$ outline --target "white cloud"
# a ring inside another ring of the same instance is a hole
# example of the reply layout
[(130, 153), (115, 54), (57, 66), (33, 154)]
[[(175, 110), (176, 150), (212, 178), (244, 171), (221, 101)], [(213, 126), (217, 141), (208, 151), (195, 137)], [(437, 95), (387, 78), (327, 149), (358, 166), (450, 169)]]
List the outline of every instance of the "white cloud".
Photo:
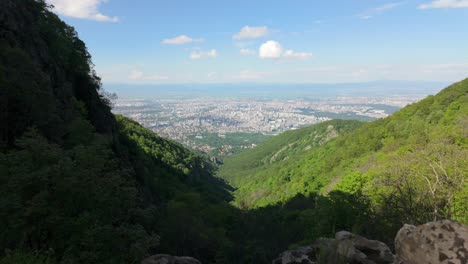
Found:
[(281, 44), (277, 41), (269, 40), (261, 45), (259, 49), (259, 57), (263, 59), (276, 59), (283, 58), (302, 59), (300, 60), (308, 59), (312, 57), (312, 53), (301, 52), (297, 52), (293, 50), (287, 50), (285, 51)]
[(401, 5), (403, 3), (397, 2), (393, 3), (388, 3), (378, 7), (370, 9), (358, 15), (359, 18), (364, 19), (369, 19), (373, 17), (381, 14), (385, 12), (393, 9)]
[(288, 50), (284, 52), (283, 57), (290, 58), (300, 59), (303, 60), (308, 59), (312, 57), (312, 53), (300, 52), (296, 52), (292, 50)]
[(200, 42), (204, 40), (202, 39), (194, 39), (189, 37), (185, 35), (181, 35), (176, 37), (162, 40), (162, 42), (160, 43), (174, 45), (178, 45), (195, 42)]
[(244, 26), (240, 31), (240, 32), (234, 35), (233, 34), (233, 38), (238, 40), (243, 39), (248, 39), (259, 38), (264, 36), (268, 34), (269, 32), (268, 28), (265, 26), (254, 27), (248, 26)]
[(259, 57), (261, 58), (274, 59), (280, 58), (283, 54), (284, 50), (280, 43), (276, 41), (270, 40), (261, 45), (259, 49)]
[(147, 75), (142, 72), (143, 71), (134, 70), (129, 74), (128, 78), (131, 80), (138, 81), (154, 81), (165, 80), (170, 79), (166, 76), (158, 75)]
[(104, 22), (117, 22), (118, 18), (105, 15), (99, 12), (98, 8), (100, 4), (109, 1), (107, 0), (47, 0), (46, 2), (54, 6), (54, 11), (61, 15), (77, 18), (94, 20)]
[(256, 51), (248, 49), (240, 49), (240, 54), (243, 55), (255, 55), (256, 53)]
[(382, 12), (385, 11), (390, 10), (402, 4), (400, 3), (389, 3), (385, 4), (381, 6), (374, 9), (374, 10), (378, 12)]
[(440, 8), (467, 8), (468, 6), (468, 0), (436, 0), (429, 3), (419, 5), (419, 9), (423, 9)]
[(200, 51), (198, 50), (194, 51), (190, 54), (190, 58), (193, 59), (211, 58), (216, 58), (218, 54), (216, 50), (214, 49), (213, 49), (209, 51)]

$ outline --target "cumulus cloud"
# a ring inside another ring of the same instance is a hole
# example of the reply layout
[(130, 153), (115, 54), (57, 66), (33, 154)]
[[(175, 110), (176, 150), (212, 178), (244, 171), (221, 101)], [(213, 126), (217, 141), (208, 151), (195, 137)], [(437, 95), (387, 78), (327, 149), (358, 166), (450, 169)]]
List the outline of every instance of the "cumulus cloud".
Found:
[(195, 42), (200, 42), (204, 39), (194, 39), (189, 37), (185, 35), (180, 35), (173, 38), (164, 39), (161, 43), (165, 44), (174, 45), (178, 45), (190, 43)]
[(233, 39), (239, 40), (244, 39), (250, 39), (259, 38), (264, 36), (268, 34), (269, 32), (268, 28), (265, 26), (252, 27), (250, 26), (244, 26), (240, 31), (240, 32), (234, 35), (233, 34)]
[(54, 11), (61, 15), (71, 17), (83, 19), (87, 19), (99, 21), (104, 22), (117, 22), (119, 17), (112, 17), (102, 14), (98, 9), (100, 4), (109, 1), (107, 0), (47, 0), (46, 2), (54, 6)]
[(211, 58), (216, 58), (217, 56), (218, 55), (216, 50), (214, 49), (213, 49), (209, 51), (202, 51), (198, 50), (194, 51), (190, 54), (190, 58), (193, 59)]
[(398, 3), (388, 3), (378, 7), (370, 9), (357, 16), (362, 19), (369, 19), (373, 17), (381, 14), (385, 12), (393, 9), (401, 5), (403, 3)]
[(440, 8), (468, 8), (468, 0), (436, 0), (429, 3), (419, 5), (419, 9), (423, 9)]
[(300, 60), (308, 59), (312, 57), (312, 53), (301, 52), (297, 52), (293, 50), (287, 50), (285, 51), (281, 44), (277, 41), (269, 40), (261, 45), (259, 49), (259, 57), (263, 59), (276, 59), (283, 58), (302, 59)]
[(256, 53), (256, 51), (248, 49), (240, 49), (240, 54), (243, 55), (255, 55)]
[(170, 79), (166, 76), (158, 75), (147, 75), (142, 72), (143, 71), (134, 70), (130, 72), (129, 76), (128, 76), (130, 80), (139, 81), (152, 81), (165, 80)]
[(280, 43), (276, 41), (270, 40), (261, 45), (259, 49), (259, 57), (262, 58), (271, 59), (275, 59), (280, 58), (283, 54), (284, 50)]

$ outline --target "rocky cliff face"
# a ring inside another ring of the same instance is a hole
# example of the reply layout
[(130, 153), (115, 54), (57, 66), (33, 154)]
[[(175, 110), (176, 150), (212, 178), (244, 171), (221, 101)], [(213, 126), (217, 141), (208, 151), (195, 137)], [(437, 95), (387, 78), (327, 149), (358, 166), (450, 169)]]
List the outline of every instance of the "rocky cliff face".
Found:
[(381, 242), (364, 238), (345, 231), (336, 232), (335, 239), (320, 239), (309, 246), (283, 252), (271, 263), (276, 264), (327, 264), (342, 263), (365, 264), (425, 264), (429, 263), (434, 264), (464, 264), (468, 263), (468, 227), (453, 221), (446, 220), (442, 221), (432, 222), (418, 226), (405, 225), (398, 233), (395, 239), (395, 245), (396, 253), (394, 256), (388, 246)]

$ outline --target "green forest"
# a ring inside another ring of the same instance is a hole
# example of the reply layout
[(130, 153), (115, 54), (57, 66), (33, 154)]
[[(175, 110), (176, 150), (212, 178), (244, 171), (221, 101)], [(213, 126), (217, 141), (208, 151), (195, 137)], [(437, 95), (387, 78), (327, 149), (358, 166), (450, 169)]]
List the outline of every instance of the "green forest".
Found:
[(211, 149), (207, 154), (222, 160), (225, 156), (229, 156), (240, 152), (244, 150), (252, 147), (253, 144), (255, 146), (271, 137), (270, 135), (266, 135), (261, 133), (241, 133), (243, 132), (225, 133), (222, 134), (218, 133), (214, 133), (204, 132), (197, 135), (189, 136), (190, 140), (195, 143), (199, 145), (205, 146), (209, 146)]
[(333, 236), (336, 231), (347, 230), (391, 244), (396, 231), (405, 223), (418, 224), (435, 219), (450, 218), (468, 225), (468, 79), (452, 85), (437, 94), (405, 108), (386, 118), (367, 123), (349, 120), (335, 120), (271, 137), (257, 147), (225, 159), (225, 164), (219, 168), (204, 157), (170, 140), (162, 138), (131, 120), (111, 113), (111, 101), (93, 67), (91, 56), (75, 30), (59, 19), (42, 0), (1, 0), (0, 5), (0, 194), (0, 264), (111, 263), (139, 263), (145, 257), (159, 253), (196, 257), (203, 263), (268, 263), (286, 249), (308, 244), (320, 237)]
[[(256, 148), (227, 159), (219, 174), (238, 188), (235, 193), (237, 205), (241, 207), (254, 208), (286, 201), (299, 193), (304, 194), (315, 192), (326, 194), (335, 189), (348, 193), (360, 193), (371, 199), (375, 207), (387, 212), (392, 208), (400, 208), (395, 214), (406, 218), (411, 221), (435, 218), (453, 218), (464, 222), (468, 221), (467, 216), (466, 198), (468, 193), (468, 186), (465, 179), (468, 172), (468, 151), (467, 147), (468, 115), (468, 79), (449, 86), (438, 94), (406, 107), (389, 117), (368, 123), (336, 120), (296, 131), (290, 131), (268, 141)], [(325, 144), (323, 138), (333, 134), (341, 135)], [(411, 214), (418, 211), (430, 213), (424, 216)], [(393, 203), (390, 208), (383, 210), (381, 206), (389, 206), (384, 203)], [(400, 201), (416, 194), (411, 201)]]

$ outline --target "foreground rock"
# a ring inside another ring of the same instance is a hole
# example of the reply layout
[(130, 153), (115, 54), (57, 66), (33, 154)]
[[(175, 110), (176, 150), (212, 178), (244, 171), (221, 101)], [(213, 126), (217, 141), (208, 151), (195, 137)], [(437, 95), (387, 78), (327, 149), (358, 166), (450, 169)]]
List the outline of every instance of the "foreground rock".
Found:
[(419, 226), (405, 225), (397, 234), (395, 241), (395, 248), (397, 256), (397, 263), (406, 264), (433, 263), (431, 264), (441, 263), (464, 264), (468, 263), (468, 227), (453, 221), (444, 220), (442, 221), (432, 222)]
[(190, 257), (182, 257), (172, 256), (164, 254), (157, 254), (159, 255), (154, 255), (147, 258), (142, 261), (141, 264), (201, 264), (201, 262), (194, 258)]
[(369, 240), (363, 237), (355, 235), (351, 233), (344, 231), (336, 233), (335, 238), (337, 241), (337, 248), (336, 248), (338, 255), (344, 257), (344, 259), (351, 263), (372, 263), (381, 264), (392, 263), (394, 259), (393, 255), (389, 247), (383, 243), (379, 241), (373, 240)]
[(423, 225), (417, 226), (406, 225), (399, 230), (395, 239), (395, 245), (396, 255), (394, 256), (387, 245), (381, 242), (364, 238), (345, 231), (336, 232), (335, 239), (319, 239), (313, 244), (309, 246), (283, 252), (278, 258), (273, 261), (273, 264), (328, 264), (341, 263), (364, 264), (468, 264), (468, 227), (456, 222), (448, 220), (432, 222)]
[(338, 263), (387, 264), (393, 263), (394, 257), (389, 248), (384, 243), (377, 241), (364, 238), (345, 231), (342, 231), (335, 234), (335, 239), (319, 239), (313, 244), (309, 246), (283, 252), (278, 258), (273, 261), (273, 264), (304, 264), (327, 263), (333, 264)]
[(273, 264), (292, 263), (300, 263), (305, 264), (314, 263), (314, 261), (316, 261), (315, 255), (316, 251), (315, 252), (316, 249), (311, 246), (306, 246), (308, 247), (302, 247), (297, 249), (285, 251), (286, 252), (281, 253), (279, 257), (272, 262)]

